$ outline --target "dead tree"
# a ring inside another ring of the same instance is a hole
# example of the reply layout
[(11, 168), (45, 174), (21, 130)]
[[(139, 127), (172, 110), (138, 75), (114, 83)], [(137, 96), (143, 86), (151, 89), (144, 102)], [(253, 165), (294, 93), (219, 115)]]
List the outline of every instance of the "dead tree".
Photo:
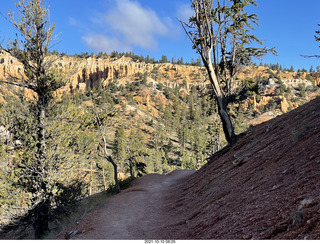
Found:
[(221, 0), (216, 1), (212, 0), (191, 0), (191, 5), (194, 11), (194, 16), (191, 17), (188, 23), (179, 20), (182, 26), (193, 45), (193, 48), (197, 50), (207, 71), (218, 107), (218, 112), (222, 122), (224, 132), (227, 142), (231, 145), (235, 143), (237, 139), (232, 122), (228, 113), (227, 108), (231, 96), (234, 92), (234, 79), (241, 67), (250, 63), (253, 57), (260, 57), (270, 51), (274, 52), (274, 49), (250, 47), (251, 42), (263, 43), (253, 35), (249, 31), (254, 29), (252, 24), (257, 24), (257, 16), (254, 14), (248, 14), (244, 8), (250, 5), (256, 5), (256, 0)]

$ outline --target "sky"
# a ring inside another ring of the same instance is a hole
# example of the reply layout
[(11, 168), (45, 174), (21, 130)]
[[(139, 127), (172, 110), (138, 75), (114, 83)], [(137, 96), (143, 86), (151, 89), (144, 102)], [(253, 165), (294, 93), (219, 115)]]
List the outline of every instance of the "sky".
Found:
[[(190, 0), (46, 0), (50, 7), (50, 21), (56, 25), (56, 32), (59, 36), (53, 49), (69, 54), (79, 54), (83, 52), (96, 53), (101, 51), (109, 54), (113, 51), (126, 52), (132, 51), (138, 55), (149, 56), (159, 60), (162, 55), (166, 55), (170, 61), (173, 57), (180, 60), (181, 56), (186, 63), (195, 60), (199, 57), (195, 51), (177, 19), (187, 20), (193, 14), (190, 5)], [(278, 63), (284, 67), (290, 68), (292, 66), (296, 69), (300, 69), (320, 66), (320, 59), (314, 58), (304, 58), (300, 55), (311, 55), (320, 54), (320, 42), (318, 43), (314, 40), (315, 31), (320, 29), (320, 0), (257, 0), (258, 7), (252, 7), (247, 11), (257, 14), (259, 18), (258, 25), (253, 33), (259, 38), (265, 40), (264, 45), (268, 47), (275, 47), (278, 55), (267, 54), (263, 59), (262, 63)], [(0, 40), (3, 44), (7, 43), (8, 39), (14, 37), (16, 31), (3, 16), (7, 16), (8, 10), (15, 11), (15, 3), (19, 0), (2, 0), (0, 6)], [(259, 64), (261, 60), (255, 60)]]

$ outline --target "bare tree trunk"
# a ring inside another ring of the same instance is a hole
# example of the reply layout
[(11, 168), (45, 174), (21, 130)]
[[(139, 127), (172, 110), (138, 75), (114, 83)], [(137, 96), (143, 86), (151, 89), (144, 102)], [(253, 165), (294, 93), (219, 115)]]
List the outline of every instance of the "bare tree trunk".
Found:
[(227, 112), (228, 98), (224, 96), (224, 95), (217, 79), (213, 66), (211, 59), (210, 52), (208, 52), (208, 56), (206, 60), (203, 60), (208, 73), (211, 84), (214, 91), (215, 98), (218, 105), (218, 113), (222, 122), (224, 133), (227, 141), (229, 145), (233, 145), (237, 140), (237, 137), (234, 132), (234, 128), (232, 123), (230, 117)]
[(227, 112), (227, 107), (228, 101), (227, 103), (227, 98), (216, 97), (216, 99), (218, 106), (218, 113), (221, 119), (224, 133), (227, 141), (229, 145), (232, 145), (236, 143), (237, 139), (237, 137), (234, 132), (234, 127), (232, 123), (229, 115)]
[(111, 156), (107, 156), (107, 160), (111, 163), (114, 169), (114, 176), (115, 184), (116, 192), (120, 192), (121, 189), (120, 188), (118, 177), (117, 164), (116, 164)]
[(35, 232), (35, 239), (42, 239), (47, 231), (49, 230), (48, 215), (48, 214), (50, 207), (49, 208), (50, 204), (49, 199), (45, 199), (47, 200), (44, 200), (36, 206), (35, 213), (35, 220), (33, 224)]
[(121, 189), (120, 188), (118, 177), (118, 174), (117, 165), (114, 161), (112, 157), (108, 154), (107, 149), (107, 142), (105, 136), (102, 134), (103, 139), (104, 143), (104, 151), (107, 161), (108, 161), (112, 164), (114, 171), (114, 178), (116, 190), (116, 192), (120, 192)]

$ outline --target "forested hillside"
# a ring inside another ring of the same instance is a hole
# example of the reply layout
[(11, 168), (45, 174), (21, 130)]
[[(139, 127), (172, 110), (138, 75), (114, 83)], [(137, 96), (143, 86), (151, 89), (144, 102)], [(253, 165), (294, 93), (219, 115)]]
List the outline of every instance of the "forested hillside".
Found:
[[(107, 82), (86, 81), (86, 87), (66, 85), (55, 97), (55, 101), (50, 108), (50, 134), (49, 141), (50, 155), (63, 162), (58, 174), (54, 175), (61, 184), (74, 182), (74, 191), (80, 188), (82, 193), (76, 199), (106, 190), (114, 183), (113, 170), (112, 166), (102, 155), (102, 138), (94, 116), (98, 113), (105, 129), (108, 149), (118, 167), (118, 175), (122, 181), (129, 177), (137, 177), (149, 173), (166, 174), (175, 169), (198, 169), (205, 164), (210, 156), (226, 144), (219, 119), (216, 112), (216, 104), (211, 96), (210, 86), (201, 83), (205, 78), (202, 68), (168, 63), (161, 66), (154, 64), (150, 67), (145, 64), (138, 67), (149, 67), (134, 70), (127, 76), (115, 76)], [(237, 134), (246, 130), (250, 125), (259, 123), (291, 110), (312, 98), (319, 92), (315, 82), (309, 73), (283, 71), (261, 66), (244, 68), (238, 77), (238, 96), (235, 96), (229, 109)], [(2, 223), (6, 223), (15, 215), (27, 210), (32, 196), (18, 182), (27, 175), (26, 169), (30, 155), (29, 147), (33, 142), (32, 136), (33, 117), (28, 115), (29, 105), (34, 99), (32, 92), (7, 85), (1, 85), (0, 90), (3, 100), (0, 105), (1, 115), (0, 121), (1, 151), (1, 215)], [(115, 65), (114, 71), (119, 63), (115, 60), (110, 62), (109, 66)], [(190, 78), (187, 82), (179, 72)], [(79, 63), (87, 62), (87, 59), (81, 59)]]

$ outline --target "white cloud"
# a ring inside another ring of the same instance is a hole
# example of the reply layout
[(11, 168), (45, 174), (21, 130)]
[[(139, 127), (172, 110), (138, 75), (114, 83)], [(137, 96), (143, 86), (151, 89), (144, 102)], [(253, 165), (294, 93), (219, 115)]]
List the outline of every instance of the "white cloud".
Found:
[(180, 21), (181, 20), (185, 22), (188, 22), (190, 18), (190, 17), (194, 16), (194, 12), (191, 6), (191, 4), (184, 4), (180, 6), (179, 7), (177, 13), (177, 17)]
[(165, 22), (160, 19), (156, 13), (151, 9), (145, 8), (137, 2), (130, 0), (115, 0), (116, 5), (112, 8), (106, 14), (102, 14), (92, 20), (93, 22), (103, 28), (100, 34), (92, 32), (86, 34), (83, 38), (84, 42), (91, 48), (96, 51), (103, 51), (109, 53), (114, 50), (121, 51), (126, 51), (131, 50), (133, 46), (145, 49), (151, 49), (155, 50), (158, 46), (157, 37), (169, 36), (170, 34), (169, 30)]
[(115, 38), (112, 38), (104, 35), (93, 33), (92, 34), (85, 36), (82, 37), (83, 41), (91, 48), (96, 51), (102, 51), (110, 53), (111, 51), (115, 51), (126, 52), (131, 50), (130, 46), (129, 46)]

